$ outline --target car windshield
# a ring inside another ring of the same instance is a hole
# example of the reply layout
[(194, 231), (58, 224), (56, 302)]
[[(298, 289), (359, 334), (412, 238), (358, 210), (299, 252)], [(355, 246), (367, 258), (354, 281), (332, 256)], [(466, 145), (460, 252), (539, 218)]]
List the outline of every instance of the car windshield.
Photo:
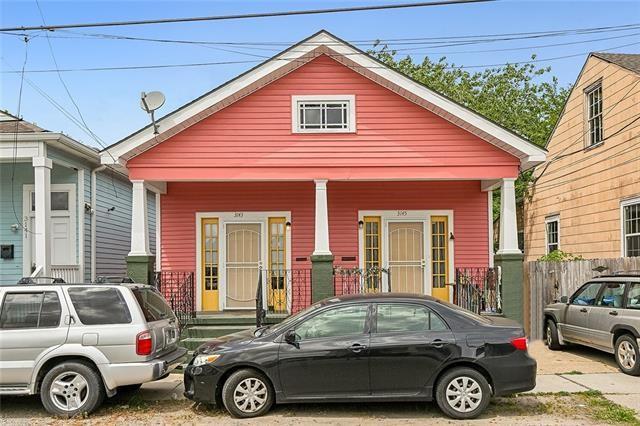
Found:
[(487, 318), (454, 304), (444, 301), (438, 299), (438, 303), (442, 304), (454, 310), (458, 313), (463, 315), (477, 322), (480, 322), (486, 324), (491, 324), (491, 321)]
[(268, 326), (258, 329), (257, 337), (267, 334), (272, 334), (277, 333), (286, 328), (291, 324), (295, 322), (300, 318), (309, 313), (317, 309), (322, 305), (318, 304), (314, 304), (303, 310), (287, 318), (280, 323), (276, 325), (272, 326)]

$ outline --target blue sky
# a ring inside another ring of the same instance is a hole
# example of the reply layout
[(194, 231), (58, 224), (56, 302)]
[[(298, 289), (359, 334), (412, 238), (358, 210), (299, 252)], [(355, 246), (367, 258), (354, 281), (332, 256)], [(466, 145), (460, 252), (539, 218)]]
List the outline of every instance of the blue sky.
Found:
[[(243, 41), (296, 42), (321, 29), (326, 29), (346, 40), (441, 37), (583, 28), (640, 23), (640, 1), (506, 1), (489, 3), (339, 14), (113, 28), (93, 28), (74, 30), (78, 32), (112, 34), (142, 37), (234, 42)], [(168, 99), (158, 115), (163, 115), (255, 65), (246, 63), (192, 68), (87, 72), (69, 72), (62, 75), (88, 126), (108, 145), (148, 124), (148, 117), (139, 107), (140, 91), (161, 90)], [(393, 3), (393, 0), (331, 1), (135, 1), (39, 1), (48, 24), (214, 15)], [(89, 38), (61, 38), (72, 34), (52, 33), (51, 43), (60, 69), (73, 68), (179, 63), (259, 60), (254, 57), (196, 45), (169, 44)], [(468, 66), (528, 60), (533, 52), (544, 58), (584, 53), (632, 43), (639, 43), (613, 51), (640, 54), (640, 29), (632, 31), (502, 42), (447, 48), (421, 47), (412, 55), (420, 61), (427, 51), (433, 60), (445, 55), (456, 64)], [(89, 145), (100, 146), (29, 85), (24, 83), (20, 115), (52, 131), (62, 131)], [(0, 12), (1, 26), (40, 25), (41, 21), (35, 0), (15, 1), (3, 0)], [(27, 74), (27, 78), (77, 118), (78, 114), (55, 73)], [(0, 35), (1, 71), (19, 70), (24, 59), (25, 44), (18, 36)], [(46, 39), (43, 34), (28, 41), (27, 69), (50, 69), (54, 66)], [(0, 76), (0, 108), (16, 113), (20, 80), (19, 75), (3, 72)], [(542, 63), (550, 66), (563, 85), (572, 84), (587, 55), (582, 56)], [(572, 42), (618, 36), (626, 37), (572, 45), (493, 52), (478, 51)], [(275, 53), (273, 45), (263, 50), (243, 50), (248, 53), (269, 56)]]

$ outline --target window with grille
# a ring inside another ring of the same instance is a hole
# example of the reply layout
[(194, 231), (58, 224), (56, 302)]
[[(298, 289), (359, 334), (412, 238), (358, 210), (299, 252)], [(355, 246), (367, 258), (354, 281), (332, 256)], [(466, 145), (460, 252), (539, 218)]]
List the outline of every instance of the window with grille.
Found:
[(432, 256), (432, 288), (443, 288), (446, 286), (448, 279), (448, 250), (447, 246), (448, 236), (448, 218), (445, 216), (433, 216), (431, 219), (431, 234), (432, 242), (431, 246)]
[(627, 257), (640, 256), (640, 199), (629, 202), (623, 203), (622, 208), (622, 218), (623, 222), (622, 226), (623, 236), (623, 256)]
[(587, 120), (587, 126), (588, 138), (587, 143), (588, 147), (596, 145), (603, 141), (603, 106), (602, 87), (601, 83), (597, 83), (597, 85), (590, 87), (586, 92)]
[(546, 253), (548, 254), (554, 251), (559, 249), (559, 216), (553, 216), (545, 220), (546, 232)]
[(375, 292), (381, 290), (381, 217), (377, 216), (367, 216), (363, 218), (364, 226), (364, 262), (366, 290)]
[(293, 131), (299, 133), (306, 133), (327, 132), (331, 133), (342, 132), (351, 132), (355, 131), (355, 127), (354, 96), (343, 96), (293, 96)]
[(205, 290), (218, 290), (219, 278), (219, 248), (218, 219), (205, 219), (203, 222), (203, 272), (204, 286)]

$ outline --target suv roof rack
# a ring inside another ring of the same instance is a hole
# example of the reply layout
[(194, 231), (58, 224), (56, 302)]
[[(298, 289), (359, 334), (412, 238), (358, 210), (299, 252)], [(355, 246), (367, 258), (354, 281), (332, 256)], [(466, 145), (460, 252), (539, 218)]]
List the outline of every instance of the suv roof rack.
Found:
[(640, 270), (630, 270), (626, 271), (617, 271), (597, 276), (600, 277), (640, 277)]
[[(23, 277), (16, 283), (21, 285), (28, 284), (39, 284), (37, 285), (46, 284), (62, 284), (66, 283), (63, 278), (55, 277), (32, 277)], [(50, 280), (50, 282), (40, 282), (40, 280)]]
[(133, 279), (127, 276), (100, 276), (95, 279), (94, 283), (99, 284), (130, 284), (135, 283)]

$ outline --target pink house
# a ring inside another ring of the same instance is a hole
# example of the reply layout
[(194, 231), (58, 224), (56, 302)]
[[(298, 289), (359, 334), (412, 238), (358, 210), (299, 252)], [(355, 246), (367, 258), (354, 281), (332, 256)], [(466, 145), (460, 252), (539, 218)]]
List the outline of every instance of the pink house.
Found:
[[(357, 291), (400, 291), (432, 295), (449, 300), (454, 298), (452, 284), (457, 268), (487, 268), (503, 262), (503, 305), (508, 314), (510, 300), (518, 305), (517, 283), (504, 269), (517, 270), (523, 258), (517, 247), (514, 182), (519, 172), (545, 160), (545, 152), (511, 132), (397, 72), (328, 32), (322, 31), (158, 120), (159, 135), (149, 125), (103, 151), (101, 160), (126, 167), (134, 188), (130, 269), (133, 275), (153, 266), (163, 273), (194, 273), (194, 302), (198, 311), (255, 309), (257, 286), (261, 285), (265, 309), (290, 313), (324, 296)], [(157, 257), (151, 259), (144, 213), (148, 186), (159, 192)], [(492, 246), (491, 190), (502, 187), (500, 250), (494, 257)]]

